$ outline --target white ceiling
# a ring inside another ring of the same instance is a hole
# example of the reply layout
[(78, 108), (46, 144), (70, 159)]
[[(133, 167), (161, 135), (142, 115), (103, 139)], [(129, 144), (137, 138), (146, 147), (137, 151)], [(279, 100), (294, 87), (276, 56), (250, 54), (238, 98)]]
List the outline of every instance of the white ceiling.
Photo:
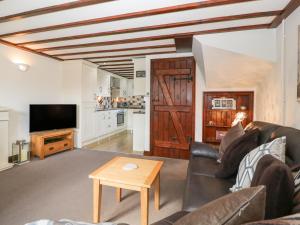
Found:
[[(103, 45), (102, 42), (124, 40), (138, 38), (146, 38), (151, 36), (172, 35), (184, 33), (205, 31), (217, 29), (266, 24), (270, 24), (274, 20), (275, 16), (267, 16), (262, 17), (210, 23), (155, 30), (143, 31), (76, 39), (43, 43), (41, 44), (29, 44), (24, 46), (34, 50), (63, 46), (67, 49), (41, 51), (49, 55), (121, 49), (134, 48), (149, 46), (149, 48), (126, 51), (114, 51), (110, 53), (88, 53), (58, 57), (63, 60), (79, 58), (102, 57), (99, 59), (88, 59), (93, 62), (98, 61), (108, 61), (126, 59), (132, 59), (132, 56), (122, 56), (137, 54), (146, 55), (150, 53), (172, 51), (176, 51), (176, 47), (160, 48), (155, 48), (151, 49), (151, 46), (171, 45), (175, 44), (174, 39), (170, 38), (162, 40), (148, 41), (143, 40), (131, 43)], [(41, 1), (33, 0), (5, 0), (0, 2), (0, 36), (6, 34), (51, 26), (56, 25), (108, 17), (131, 13), (141, 12), (146, 11), (192, 3), (197, 3), (206, 1), (211, 2), (208, 0), (140, 0), (117, 0), (81, 7), (13, 20), (6, 22), (1, 22), (1, 17), (43, 8), (78, 1), (72, 0), (45, 0)], [(134, 18), (112, 21), (53, 30), (33, 33), (7, 36), (1, 38), (2, 40), (17, 44), (48, 39), (66, 37), (68, 38), (80, 35), (136, 28), (189, 21), (245, 14), (261, 12), (266, 12), (283, 10), (291, 0), (259, 0), (233, 4), (188, 10), (149, 16), (142, 16)], [(99, 43), (98, 46), (77, 46), (84, 44), (92, 44)], [(122, 62), (117, 62), (114, 64), (122, 64)]]

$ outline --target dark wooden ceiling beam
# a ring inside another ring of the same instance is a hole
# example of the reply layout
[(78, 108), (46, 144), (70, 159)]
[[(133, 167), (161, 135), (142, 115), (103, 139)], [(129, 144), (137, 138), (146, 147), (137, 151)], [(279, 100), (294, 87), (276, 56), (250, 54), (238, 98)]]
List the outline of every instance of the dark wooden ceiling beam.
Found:
[(133, 54), (119, 55), (107, 56), (91, 57), (79, 58), (63, 59), (66, 60), (73, 60), (82, 59), (87, 60), (98, 59), (109, 58), (113, 58), (132, 57), (139, 56), (154, 55), (165, 54), (172, 53), (176, 53), (176, 51), (163, 51), (159, 52), (143, 53)]
[(58, 58), (47, 54), (42, 52), (38, 52), (26, 47), (20, 46), (18, 46), (13, 43), (3, 40), (0, 39), (0, 44), (1, 44), (12, 47), (32, 53), (42, 56), (46, 57), (60, 61), (63, 61), (63, 59)]
[(100, 61), (96, 61), (92, 62), (94, 63), (102, 64), (98, 66), (104, 66), (110, 64), (108, 63), (123, 62), (132, 62), (133, 63), (132, 59), (123, 59), (119, 60), (110, 60)]
[(8, 22), (11, 21), (18, 20), (30, 17), (37, 16), (45, 14), (57, 12), (65, 10), (73, 9), (75, 8), (87, 6), (111, 1), (113, 0), (80, 0), (76, 1), (67, 3), (50, 6), (36, 9), (19, 13), (0, 17), (0, 23)]
[(108, 70), (109, 71), (115, 73), (132, 73), (135, 71), (131, 70), (133, 71), (129, 71), (123, 70), (125, 71), (119, 70), (121, 71)]
[(122, 63), (120, 64), (110, 64), (102, 65), (99, 67), (103, 67), (103, 68), (111, 66), (117, 67), (118, 66), (133, 66), (133, 63)]
[(114, 45), (130, 43), (159, 40), (171, 39), (183, 37), (190, 37), (194, 35), (200, 35), (207, 34), (220, 33), (238, 31), (248, 30), (259, 29), (264, 29), (269, 28), (270, 24), (261, 24), (257, 25), (252, 25), (233, 27), (224, 28), (218, 29), (206, 30), (194, 32), (179, 33), (164, 35), (152, 36), (136, 38), (110, 41), (98, 42), (83, 44), (71, 45), (61, 46), (51, 47), (47, 48), (35, 49), (37, 51), (44, 52), (57, 50), (70, 49), (89, 47), (101, 46), (110, 45)]
[(177, 12), (202, 8), (232, 4), (239, 3), (243, 3), (253, 1), (258, 1), (256, 0), (208, 0), (204, 1), (179, 5), (161, 8), (154, 9), (122, 14), (118, 15), (104, 17), (80, 21), (61, 24), (43, 27), (13, 32), (0, 35), (0, 38), (8, 37), (18, 35), (26, 35), (30, 34), (43, 32), (56, 30), (69, 28), (89, 25), (102, 23), (122, 20), (142, 17)]
[(212, 23), (223, 22), (237, 20), (256, 18), (274, 16), (280, 15), (282, 13), (282, 9), (278, 11), (270, 11), (253, 13), (237, 15), (217, 17), (213, 18), (204, 19), (173, 23), (139, 27), (117, 30), (102, 32), (87, 34), (79, 35), (48, 39), (32, 41), (28, 42), (18, 43), (18, 45), (31, 45), (38, 44), (55, 42), (80, 39), (96, 37), (121, 34), (139, 32), (154, 30), (174, 28), (178, 28), (179, 27), (196, 25)]
[(101, 53), (120, 52), (124, 51), (141, 50), (150, 49), (167, 48), (174, 48), (176, 47), (175, 44), (171, 44), (167, 45), (163, 45), (147, 46), (146, 46), (130, 48), (115, 49), (105, 50), (92, 51), (76, 52), (71, 53), (57, 54), (51, 55), (54, 56), (59, 57), (63, 56), (80, 55), (90, 54)]
[(115, 71), (133, 71), (134, 70), (133, 66), (132, 68), (121, 68), (117, 69), (105, 68), (106, 70)]
[(282, 22), (285, 19), (295, 11), (300, 5), (300, 0), (291, 0), (287, 6), (285, 8), (281, 14), (276, 17), (273, 21), (270, 26), (270, 28), (275, 28), (279, 26)]

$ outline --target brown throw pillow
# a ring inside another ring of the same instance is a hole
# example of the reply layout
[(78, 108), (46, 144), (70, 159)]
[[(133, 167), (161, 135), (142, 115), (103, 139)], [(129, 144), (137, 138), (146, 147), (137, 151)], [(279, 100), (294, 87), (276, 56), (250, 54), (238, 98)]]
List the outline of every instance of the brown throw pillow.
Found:
[(244, 157), (246, 155), (252, 150), (256, 148), (258, 144), (259, 135), (259, 131), (258, 129), (254, 129), (245, 133), (245, 134), (237, 139), (232, 143), (230, 144), (223, 155), (221, 163), (220, 168), (215, 175), (216, 177), (221, 178), (229, 178), (233, 176), (237, 173), (240, 163)]
[(221, 162), (225, 151), (232, 142), (238, 138), (244, 135), (245, 133), (245, 132), (241, 123), (242, 122), (238, 122), (237, 124), (230, 129), (228, 131), (224, 137), (222, 138), (219, 149), (219, 157), (218, 162)]
[(213, 201), (203, 206), (197, 210), (190, 213), (180, 219), (173, 224), (175, 225), (211, 225), (215, 224), (230, 225), (238, 225), (249, 222), (260, 220), (264, 218), (265, 200), (266, 193), (265, 191), (265, 187), (259, 186), (260, 187), (250, 188), (244, 189), (240, 191), (232, 193)]
[(252, 187), (260, 185), (266, 186), (266, 214), (265, 219), (272, 219), (288, 215), (291, 213), (293, 202), (294, 188), (294, 180), (291, 172), (289, 167), (285, 164), (271, 155), (264, 155), (259, 161), (256, 168), (251, 184)]
[(268, 220), (260, 221), (244, 224), (245, 225), (299, 225), (300, 223), (300, 213), (298, 214), (296, 214), (285, 217), (279, 218), (272, 220)]

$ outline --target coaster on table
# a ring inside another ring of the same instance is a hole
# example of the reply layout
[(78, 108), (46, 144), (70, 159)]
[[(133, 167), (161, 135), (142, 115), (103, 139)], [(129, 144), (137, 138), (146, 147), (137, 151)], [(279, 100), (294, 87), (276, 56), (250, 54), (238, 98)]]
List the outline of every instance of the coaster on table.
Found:
[(129, 163), (125, 164), (122, 168), (123, 170), (128, 171), (134, 170), (138, 168), (138, 165), (137, 165), (133, 163)]

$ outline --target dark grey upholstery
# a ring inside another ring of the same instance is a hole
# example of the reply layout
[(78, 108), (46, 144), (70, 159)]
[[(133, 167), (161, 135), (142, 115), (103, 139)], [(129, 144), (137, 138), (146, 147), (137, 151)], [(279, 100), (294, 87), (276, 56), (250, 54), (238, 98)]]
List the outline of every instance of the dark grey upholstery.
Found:
[[(195, 142), (197, 143), (192, 144), (190, 149), (191, 153), (187, 174), (187, 178), (182, 210), (184, 210), (171, 216), (152, 225), (170, 225), (183, 216), (187, 214), (187, 211), (192, 211), (211, 201), (229, 193), (229, 189), (235, 182), (235, 178), (229, 179), (217, 179), (214, 175), (219, 166), (216, 161), (218, 157), (218, 153), (217, 149), (203, 143)], [(300, 130), (264, 122), (256, 121), (249, 124), (245, 129), (246, 132), (250, 130), (258, 128), (260, 130), (259, 143), (260, 145), (268, 142), (275, 138), (285, 136), (287, 137), (287, 150), (286, 154), (287, 158), (287, 164), (291, 167), (300, 163)]]

